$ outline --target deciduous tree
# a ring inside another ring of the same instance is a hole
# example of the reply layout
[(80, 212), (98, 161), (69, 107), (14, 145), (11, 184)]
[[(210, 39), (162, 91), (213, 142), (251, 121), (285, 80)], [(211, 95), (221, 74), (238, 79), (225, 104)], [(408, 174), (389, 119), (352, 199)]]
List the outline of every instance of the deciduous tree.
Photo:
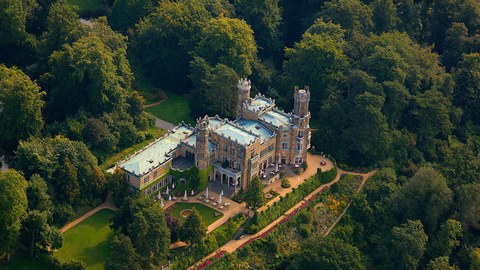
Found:
[(227, 66), (234, 70), (239, 76), (247, 76), (251, 75), (254, 62), (256, 58), (257, 49), (252, 30), (245, 21), (237, 19), (222, 17), (211, 19), (202, 30), (201, 39), (194, 51), (195, 55), (202, 57), (211, 66), (215, 66), (220, 63)]
[(6, 172), (0, 172), (0, 233), (0, 252), (10, 254), (18, 241), (21, 225), (21, 221), (25, 214), (28, 204), (26, 194), (27, 182), (21, 173), (15, 170), (11, 169)]
[(391, 232), (392, 242), (392, 249), (389, 251), (393, 260), (395, 269), (407, 269), (412, 270), (417, 269), (418, 264), (425, 251), (428, 238), (423, 229), (421, 221), (417, 220), (413, 221), (408, 219), (407, 222), (397, 227), (392, 228)]
[(0, 128), (0, 152), (4, 152), (10, 153), (15, 149), (18, 144), (19, 140), (26, 140), (31, 136), (39, 133), (44, 124), (41, 110), (44, 104), (42, 97), (46, 94), (41, 91), (37, 84), (21, 71), (17, 68), (8, 68), (4, 65), (0, 65), (0, 121), (2, 124), (2, 128)]
[(161, 1), (156, 10), (137, 24), (137, 36), (138, 48), (137, 52), (147, 73), (158, 84), (162, 86), (166, 89), (177, 93), (185, 91), (188, 86), (188, 66), (191, 59), (190, 52), (194, 49), (200, 38), (204, 26), (211, 16), (201, 1)]

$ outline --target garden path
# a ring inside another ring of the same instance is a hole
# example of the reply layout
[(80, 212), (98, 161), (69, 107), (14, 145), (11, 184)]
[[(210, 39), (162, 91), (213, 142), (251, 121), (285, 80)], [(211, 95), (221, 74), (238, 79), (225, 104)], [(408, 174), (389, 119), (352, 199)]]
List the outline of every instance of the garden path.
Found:
[(262, 190), (266, 193), (271, 190), (273, 190), (279, 194), (279, 195), (271, 200), (265, 205), (258, 209), (260, 212), (265, 210), (275, 202), (280, 200), (280, 196), (284, 197), (286, 194), (291, 192), (293, 188), (296, 188), (306, 180), (304, 179), (308, 179), (317, 173), (317, 169), (319, 168), (323, 171), (327, 171), (334, 167), (333, 162), (329, 159), (325, 158), (326, 164), (322, 166), (321, 162), (323, 158), (321, 155), (314, 155), (307, 152), (308, 168), (299, 175), (292, 176), (287, 178), (289, 181), (291, 186), (289, 188), (285, 188), (281, 187), (281, 183), (280, 179), (275, 181), (267, 186)]
[[(167, 130), (169, 130), (176, 126), (175, 125), (169, 122), (156, 117), (155, 118), (155, 124), (157, 127)], [(159, 101), (149, 104), (144, 105), (144, 108), (148, 108), (156, 106), (161, 104), (167, 100), (168, 98), (168, 96), (165, 97), (165, 98)]]
[[(223, 251), (231, 253), (241, 247), (250, 240), (258, 237), (263, 234), (271, 231), (277, 225), (287, 216), (298, 208), (304, 203), (318, 193), (322, 191), (325, 187), (329, 187), (333, 184), (337, 182), (340, 178), (342, 174), (347, 174), (362, 175), (363, 179), (357, 191), (358, 192), (362, 189), (367, 179), (377, 171), (375, 170), (365, 174), (352, 172), (347, 172), (337, 167), (337, 174), (334, 180), (328, 183), (322, 185), (316, 189), (308, 195), (301, 201), (288, 210), (281, 216), (277, 219), (269, 224), (261, 230), (255, 234), (251, 235), (246, 235), (244, 238), (237, 240), (232, 239), (224, 245), (208, 255), (201, 260), (199, 262), (202, 262), (214, 256), (218, 253)], [(329, 230), (329, 231), (337, 224), (341, 217), (346, 211), (345, 208), (340, 216)], [(194, 266), (199, 264), (198, 262), (193, 266), (187, 269), (191, 270), (196, 268)]]
[(109, 209), (114, 211), (118, 211), (118, 208), (114, 205), (112, 197), (112, 193), (113, 192), (109, 191), (104, 202), (88, 212), (82, 216), (64, 226), (64, 227), (60, 229), (60, 233), (63, 233), (80, 223), (97, 212), (103, 209)]

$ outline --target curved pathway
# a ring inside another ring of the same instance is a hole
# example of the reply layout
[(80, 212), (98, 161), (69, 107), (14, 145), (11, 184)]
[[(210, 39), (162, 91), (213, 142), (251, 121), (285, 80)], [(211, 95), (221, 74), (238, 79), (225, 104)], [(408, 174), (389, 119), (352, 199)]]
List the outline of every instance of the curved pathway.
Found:
[(162, 100), (152, 103), (144, 105), (144, 108), (148, 108), (156, 106), (161, 104), (167, 100), (168, 96), (166, 96), (166, 98)]
[(114, 205), (112, 197), (112, 193), (113, 192), (109, 191), (105, 200), (103, 203), (91, 210), (82, 216), (64, 226), (64, 227), (60, 229), (60, 233), (63, 233), (76, 225), (80, 223), (97, 212), (103, 209), (109, 209), (114, 211), (118, 211), (118, 208)]
[[(285, 212), (284, 214), (255, 234), (246, 236), (239, 240), (231, 240), (224, 245), (208, 255), (187, 269), (194, 269), (199, 263), (204, 261), (214, 256), (219, 253), (223, 253), (227, 252), (231, 253), (244, 245), (248, 242), (258, 237), (263, 234), (268, 233), (284, 219), (298, 208), (308, 200), (310, 199), (318, 193), (323, 191), (326, 188), (328, 188), (335, 183), (338, 182), (342, 174), (362, 175), (363, 179), (357, 191), (358, 192), (362, 189), (364, 185), (368, 178), (374, 174), (377, 170), (372, 171), (364, 174), (360, 173), (343, 171), (343, 170), (337, 167), (337, 174), (334, 180), (328, 183), (322, 185), (309, 194), (302, 200), (298, 203)], [(329, 229), (325, 236), (329, 233), (332, 228), (336, 225), (348, 208), (348, 205), (342, 213), (335, 222)]]

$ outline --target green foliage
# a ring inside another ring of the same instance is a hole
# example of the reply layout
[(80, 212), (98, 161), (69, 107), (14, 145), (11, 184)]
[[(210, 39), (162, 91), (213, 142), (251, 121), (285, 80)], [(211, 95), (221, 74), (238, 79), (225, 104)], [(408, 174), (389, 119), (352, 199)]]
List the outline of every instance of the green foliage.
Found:
[(441, 257), (438, 257), (433, 260), (430, 261), (427, 267), (428, 270), (456, 270), (460, 269), (456, 266), (454, 264), (453, 266), (449, 264), (449, 258), (445, 256)]
[(460, 240), (462, 236), (462, 225), (459, 221), (452, 219), (448, 219), (440, 228), (440, 229), (432, 240), (431, 247), (431, 257), (442, 256), (446, 257), (450, 256), (452, 251), (460, 245)]
[[(310, 34), (306, 33), (303, 37), (302, 41), (295, 43), (294, 47), (285, 49), (285, 55), (287, 59), (283, 64), (285, 83), (290, 90), (293, 85), (306, 85), (310, 87), (311, 91), (311, 107), (318, 106), (322, 100), (328, 96), (333, 86), (340, 81), (342, 72), (347, 66), (347, 58), (343, 52), (344, 43), (338, 41), (338, 35), (332, 36), (325, 34)], [(318, 112), (312, 111), (316, 114)]]
[(113, 5), (110, 18), (109, 17), (110, 24), (113, 29), (125, 31), (129, 28), (134, 26), (139, 20), (143, 18), (150, 13), (154, 8), (154, 3), (150, 0), (116, 0)]
[(211, 17), (204, 4), (199, 1), (161, 1), (155, 11), (139, 22), (136, 27), (137, 37), (138, 53), (142, 63), (151, 78), (166, 89), (175, 93), (180, 93), (185, 92), (188, 82), (187, 78), (188, 72), (188, 65), (191, 58), (189, 54), (194, 48), (200, 37), (204, 25)]
[(282, 45), (279, 38), (281, 34), (280, 30), (281, 18), (281, 12), (279, 6), (278, 0), (255, 1), (256, 0), (236, 0), (235, 2), (236, 11), (240, 18), (244, 19), (252, 28), (252, 29), (255, 34), (255, 39), (259, 46), (260, 54), (267, 56), (278, 56), (276, 55), (281, 49)]
[(89, 35), (81, 37), (71, 45), (66, 45), (59, 51), (55, 51), (50, 57), (49, 63), (50, 71), (46, 76), (51, 87), (50, 98), (48, 105), (49, 111), (55, 118), (61, 119), (68, 115), (77, 113), (79, 109), (83, 108), (94, 115), (98, 115), (118, 110), (122, 111), (125, 102), (126, 90), (130, 87), (132, 76), (126, 56), (126, 37), (112, 31), (103, 17), (94, 22)]
[(254, 209), (256, 209), (260, 207), (265, 204), (265, 196), (263, 190), (263, 184), (259, 178), (257, 177), (253, 177), (249, 182), (246, 191), (245, 201), (248, 207), (250, 207)]
[(462, 227), (465, 229), (469, 229), (480, 230), (480, 208), (477, 207), (480, 199), (480, 197), (476, 195), (480, 190), (480, 184), (467, 184), (458, 188), (457, 192), (458, 200), (456, 209), (457, 209), (458, 220), (462, 223)]
[[(211, 67), (202, 57), (195, 57), (190, 64), (192, 71), (191, 78), (194, 84), (194, 88), (192, 91), (191, 98), (194, 105), (191, 107), (196, 114), (207, 112), (213, 114), (217, 114), (223, 117), (235, 117), (238, 100), (238, 94), (236, 88), (231, 86), (237, 84), (238, 76), (233, 69), (226, 65), (218, 64), (214, 67)], [(218, 102), (221, 98), (224, 102)]]
[(463, 58), (454, 74), (456, 83), (456, 88), (454, 94), (455, 102), (464, 110), (465, 116), (480, 125), (480, 102), (479, 98), (480, 88), (480, 53), (475, 53), (473, 54), (467, 54), (463, 56)]
[(417, 220), (413, 221), (408, 219), (407, 222), (398, 227), (394, 227), (391, 232), (392, 236), (392, 258), (396, 269), (417, 269), (418, 264), (426, 248), (428, 237), (425, 233), (421, 221)]
[(166, 251), (168, 250), (170, 242), (170, 232), (166, 225), (165, 217), (161, 206), (157, 204), (154, 204), (133, 215), (132, 222), (128, 226), (127, 231), (137, 252), (141, 257), (141, 263), (144, 268), (149, 268), (150, 264), (152, 261), (156, 264), (166, 258)]
[(474, 248), (476, 249), (473, 249), (470, 255), (471, 262), (470, 265), (470, 270), (476, 270), (480, 269), (480, 249), (478, 248)]
[(58, 230), (54, 227), (49, 226), (47, 222), (47, 213), (36, 210), (30, 210), (27, 214), (22, 221), (21, 238), (22, 243), (26, 246), (29, 254), (32, 257), (39, 251), (47, 252), (47, 247), (54, 249), (62, 248), (61, 247), (63, 243), (63, 238)]
[(367, 92), (363, 94), (356, 96), (354, 101), (355, 105), (350, 115), (351, 123), (350, 130), (343, 134), (347, 137), (346, 141), (350, 141), (350, 151), (352, 151), (352, 156), (359, 155), (365, 164), (371, 164), (376, 161), (381, 161), (385, 159), (390, 147), (391, 141), (388, 130), (387, 120), (381, 110), (384, 103), (384, 97)]
[(203, 222), (201, 217), (198, 211), (193, 207), (192, 211), (183, 224), (180, 231), (179, 236), (180, 239), (193, 245), (199, 245), (202, 241), (206, 234), (207, 229)]
[(131, 240), (136, 251), (140, 256), (140, 263), (143, 269), (150, 269), (152, 263), (156, 264), (165, 258), (170, 242), (170, 233), (165, 220), (163, 210), (159, 204), (155, 204), (151, 199), (138, 195), (127, 197), (124, 201), (121, 207), (112, 220), (111, 228), (115, 230), (127, 235)]
[(85, 264), (82, 262), (74, 259), (67, 262), (62, 265), (62, 270), (82, 270), (86, 268)]
[(291, 186), (289, 180), (285, 178), (281, 180), (281, 184), (282, 188), (289, 188)]
[(112, 251), (109, 258), (105, 261), (104, 268), (107, 270), (138, 270), (142, 269), (142, 268), (139, 262), (140, 261), (140, 257), (137, 253), (129, 237), (122, 234), (114, 237), (111, 246)]
[[(183, 192), (185, 190), (191, 190), (193, 189), (198, 191), (200, 190), (204, 190), (200, 187), (205, 186), (206, 189), (205, 182), (205, 172), (201, 173), (199, 169), (194, 166), (190, 168), (183, 171), (176, 170), (171, 168), (169, 172), (170, 175), (174, 176), (177, 180), (178, 182), (181, 178), (185, 179), (185, 183), (186, 184), (181, 187), (180, 188), (180, 183), (177, 182), (177, 186), (176, 190), (179, 192)], [(203, 174), (203, 178), (201, 178), (201, 174)], [(208, 177), (207, 179), (207, 186), (208, 184)]]
[(27, 207), (27, 198), (26, 193), (27, 183), (22, 174), (14, 170), (9, 170), (6, 172), (0, 172), (0, 231), (2, 232), (0, 235), (0, 253), (11, 252), (17, 243), (21, 226), (21, 222), (25, 214)]
[(325, 238), (319, 237), (313, 237), (302, 244), (302, 251), (295, 255), (288, 269), (315, 269), (321, 265), (322, 269), (366, 269), (364, 260), (358, 248), (337, 238), (329, 237)]
[(1, 106), (0, 115), (0, 120), (2, 123), (2, 127), (0, 130), (0, 152), (5, 153), (10, 153), (18, 146), (18, 141), (27, 139), (31, 136), (38, 135), (43, 126), (43, 120), (41, 111), (44, 104), (42, 97), (46, 93), (41, 91), (37, 84), (21, 71), (17, 68), (8, 68), (4, 65), (0, 65), (0, 102)]
[(46, 31), (42, 33), (39, 42), (39, 47), (42, 57), (48, 58), (52, 52), (60, 49), (65, 44), (71, 44), (80, 38), (85, 32), (80, 23), (77, 6), (68, 5), (66, 0), (60, 0), (52, 3), (52, 4), (48, 10), (48, 14), (46, 20)]
[[(0, 22), (0, 58), (2, 63), (6, 63), (9, 65), (15, 64), (20, 65), (24, 65), (26, 60), (27, 60), (35, 46), (34, 41), (31, 36), (28, 35), (26, 31), (27, 7), (22, 0), (2, 0), (0, 3), (0, 18), (3, 18)], [(21, 54), (17, 53), (11, 53), (19, 50), (24, 50)]]
[(408, 182), (394, 193), (391, 198), (391, 202), (392, 212), (395, 213), (399, 220), (412, 219), (420, 219), (428, 232), (434, 231), (437, 227), (439, 222), (446, 214), (450, 209), (453, 198), (453, 192), (448, 188), (446, 180), (443, 176), (433, 169), (429, 167), (423, 167)]
[(397, 17), (397, 8), (395, 5), (394, 1), (390, 0), (374, 0), (370, 5), (372, 10), (373, 20), (375, 24), (375, 28), (378, 33), (391, 31), (395, 29), (399, 20)]
[(208, 186), (208, 177), (210, 173), (214, 170), (213, 167), (214, 166), (209, 166), (207, 169), (203, 170), (199, 170), (198, 175), (199, 182), (195, 189), (201, 191), (201, 190), (205, 190)]
[(341, 25), (345, 29), (352, 31), (359, 31), (366, 32), (370, 31), (373, 27), (372, 12), (368, 5), (363, 4), (361, 0), (333, 0), (329, 2), (325, 2), (323, 11), (321, 12), (321, 16), (327, 21), (333, 21), (333, 22)]
[(252, 30), (246, 22), (238, 19), (219, 17), (220, 18), (211, 19), (202, 30), (201, 38), (194, 51), (195, 55), (205, 59), (206, 63), (211, 66), (215, 66), (218, 64), (222, 64), (232, 69), (240, 76), (248, 76), (252, 73), (252, 69), (256, 56), (257, 49)]
[(21, 141), (17, 150), (15, 167), (24, 172), (27, 178), (34, 174), (39, 174), (46, 181), (55, 204), (62, 203), (71, 203), (76, 205), (80, 205), (78, 198), (90, 200), (103, 194), (105, 184), (105, 180), (103, 174), (98, 168), (96, 159), (82, 142), (72, 141), (62, 137), (58, 136), (54, 138), (33, 138), (27, 141)]
[(28, 201), (28, 209), (31, 210), (46, 211), (50, 211), (52, 207), (51, 197), (48, 192), (48, 186), (44, 179), (40, 175), (34, 174), (29, 181), (26, 193)]

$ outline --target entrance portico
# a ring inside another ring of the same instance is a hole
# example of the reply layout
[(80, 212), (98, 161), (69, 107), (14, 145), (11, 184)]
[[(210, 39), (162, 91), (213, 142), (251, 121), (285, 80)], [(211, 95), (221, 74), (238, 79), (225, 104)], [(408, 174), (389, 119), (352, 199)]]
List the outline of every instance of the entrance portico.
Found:
[(225, 168), (218, 162), (214, 164), (214, 180), (219, 182), (222, 184), (227, 185), (227, 187), (231, 187), (235, 189), (236, 190), (240, 188), (242, 183), (241, 177), (242, 175), (241, 171), (233, 169), (234, 168), (228, 167)]

